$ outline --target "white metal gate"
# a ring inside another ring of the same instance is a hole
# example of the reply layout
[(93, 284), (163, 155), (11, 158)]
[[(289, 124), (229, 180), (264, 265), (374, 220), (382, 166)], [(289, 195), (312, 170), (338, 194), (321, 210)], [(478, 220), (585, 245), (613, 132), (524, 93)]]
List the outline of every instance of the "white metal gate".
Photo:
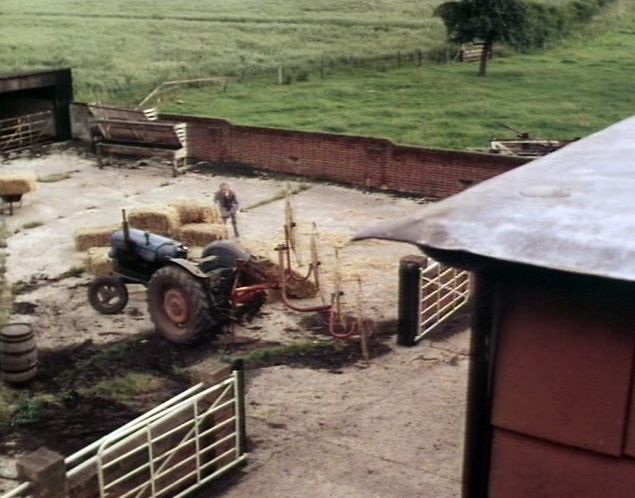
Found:
[(415, 343), (431, 332), (467, 303), (469, 295), (470, 279), (468, 272), (445, 266), (432, 260), (430, 265), (420, 270), (420, 288), (418, 332), (414, 339)]
[[(225, 380), (211, 387), (198, 384), (100, 439), (65, 459), (67, 467), (67, 483), (70, 495), (90, 496), (109, 498), (183, 497), (242, 463), (246, 460), (244, 413), (244, 399), (242, 370), (234, 370)], [(7, 498), (28, 496), (30, 485), (25, 483), (0, 498)]]

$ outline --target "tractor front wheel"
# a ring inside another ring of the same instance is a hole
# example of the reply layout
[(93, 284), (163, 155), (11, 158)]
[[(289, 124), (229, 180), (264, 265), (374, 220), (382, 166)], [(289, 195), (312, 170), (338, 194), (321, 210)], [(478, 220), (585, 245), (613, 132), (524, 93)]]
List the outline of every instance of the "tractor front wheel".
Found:
[(103, 276), (95, 278), (89, 285), (88, 290), (88, 299), (91, 306), (101, 314), (116, 314), (122, 311), (128, 303), (128, 292), (125, 284), (120, 278), (113, 276)]
[(147, 294), (149, 313), (158, 333), (169, 341), (177, 343), (192, 343), (202, 335), (211, 332), (217, 322), (211, 317), (209, 300), (203, 282), (182, 268), (170, 264), (156, 271), (149, 282)]

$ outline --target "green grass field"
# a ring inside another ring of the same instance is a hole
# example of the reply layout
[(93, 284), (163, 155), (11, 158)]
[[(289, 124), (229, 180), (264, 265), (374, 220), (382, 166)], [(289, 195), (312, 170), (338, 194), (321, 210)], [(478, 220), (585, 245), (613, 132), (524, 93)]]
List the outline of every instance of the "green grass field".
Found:
[(64, 0), (3, 0), (0, 6), (0, 65), (3, 73), (64, 66), (72, 67), (75, 75), (77, 98), (83, 100), (137, 102), (159, 83), (167, 80), (235, 74), (248, 68), (260, 68), (348, 56), (362, 57), (384, 53), (422, 49), (443, 41), (444, 33), (440, 20), (432, 17), (432, 9), (441, 0), (298, 0), (290, 1), (256, 0), (219, 0), (213, 3), (201, 0), (183, 0), (177, 3), (158, 0), (124, 0), (108, 2)]
[[(299, 65), (346, 58), (363, 58), (429, 49), (444, 43), (445, 33), (440, 19), (432, 16), (433, 8), (443, 0), (218, 0), (180, 0), (176, 2), (161, 0), (114, 0), (107, 2), (92, 0), (1, 0), (0, 12), (0, 73), (12, 73), (50, 68), (73, 67), (77, 99), (83, 101), (137, 103), (162, 81), (273, 71), (277, 65)], [(569, 0), (540, 0), (556, 4)]]
[(402, 143), (451, 148), (485, 147), (492, 136), (513, 135), (498, 123), (504, 123), (542, 137), (563, 138), (582, 136), (635, 113), (635, 19), (635, 8), (631, 3), (618, 6), (566, 46), (539, 54), (500, 58), (493, 61), (488, 78), (477, 78), (474, 64), (427, 65), (386, 71), (362, 70), (334, 73), (321, 80), (319, 73), (310, 75), (308, 81), (285, 85), (274, 85), (273, 79), (231, 84), (224, 94), (215, 89), (194, 89), (178, 92), (160, 106), (163, 111), (221, 117), (236, 123), (318, 131), (386, 137)]

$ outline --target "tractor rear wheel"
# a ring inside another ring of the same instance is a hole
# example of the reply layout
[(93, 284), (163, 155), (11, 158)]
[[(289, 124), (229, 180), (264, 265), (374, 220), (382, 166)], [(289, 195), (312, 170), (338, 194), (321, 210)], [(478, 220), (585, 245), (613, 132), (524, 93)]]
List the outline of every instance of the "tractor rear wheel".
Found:
[(120, 278), (113, 276), (103, 276), (95, 278), (89, 285), (88, 290), (88, 299), (91, 306), (101, 314), (116, 314), (122, 311), (128, 303), (128, 292), (125, 284)]
[(217, 323), (211, 316), (209, 299), (203, 282), (182, 268), (170, 264), (156, 271), (149, 282), (147, 294), (149, 314), (158, 333), (169, 341), (177, 343), (192, 343), (204, 334), (209, 334)]

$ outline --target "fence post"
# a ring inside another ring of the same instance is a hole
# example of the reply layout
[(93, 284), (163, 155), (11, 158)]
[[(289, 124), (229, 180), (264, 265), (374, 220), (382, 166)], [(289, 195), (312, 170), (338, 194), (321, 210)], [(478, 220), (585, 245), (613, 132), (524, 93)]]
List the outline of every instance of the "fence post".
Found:
[(281, 85), (283, 84), (283, 69), (282, 65), (279, 65), (278, 68), (277, 72), (278, 80), (278, 84)]
[(400, 51), (398, 51), (397, 54), (397, 66), (400, 67), (401, 67), (402, 63), (402, 55)]
[(422, 51), (419, 49), (418, 48), (416, 52), (418, 64), (420, 67), (422, 64), (422, 59), (423, 59), (422, 55)]
[(36, 498), (65, 498), (67, 495), (67, 489), (66, 468), (63, 456), (45, 447), (42, 447), (30, 453), (17, 462), (16, 466), (19, 479), (27, 480), (31, 482), (32, 495)]
[(239, 453), (242, 454), (248, 452), (246, 430), (246, 415), (244, 393), (244, 361), (241, 359), (237, 359), (232, 364), (232, 370), (235, 372), (237, 380), (237, 390), (236, 394), (238, 402), (238, 415), (240, 422)]
[(413, 346), (415, 343), (415, 338), (418, 333), (419, 321), (420, 296), (421, 280), (420, 275), (421, 269), (427, 267), (428, 259), (424, 257), (411, 255), (403, 257), (400, 261), (399, 272), (398, 326), (397, 335), (397, 344), (403, 346)]

